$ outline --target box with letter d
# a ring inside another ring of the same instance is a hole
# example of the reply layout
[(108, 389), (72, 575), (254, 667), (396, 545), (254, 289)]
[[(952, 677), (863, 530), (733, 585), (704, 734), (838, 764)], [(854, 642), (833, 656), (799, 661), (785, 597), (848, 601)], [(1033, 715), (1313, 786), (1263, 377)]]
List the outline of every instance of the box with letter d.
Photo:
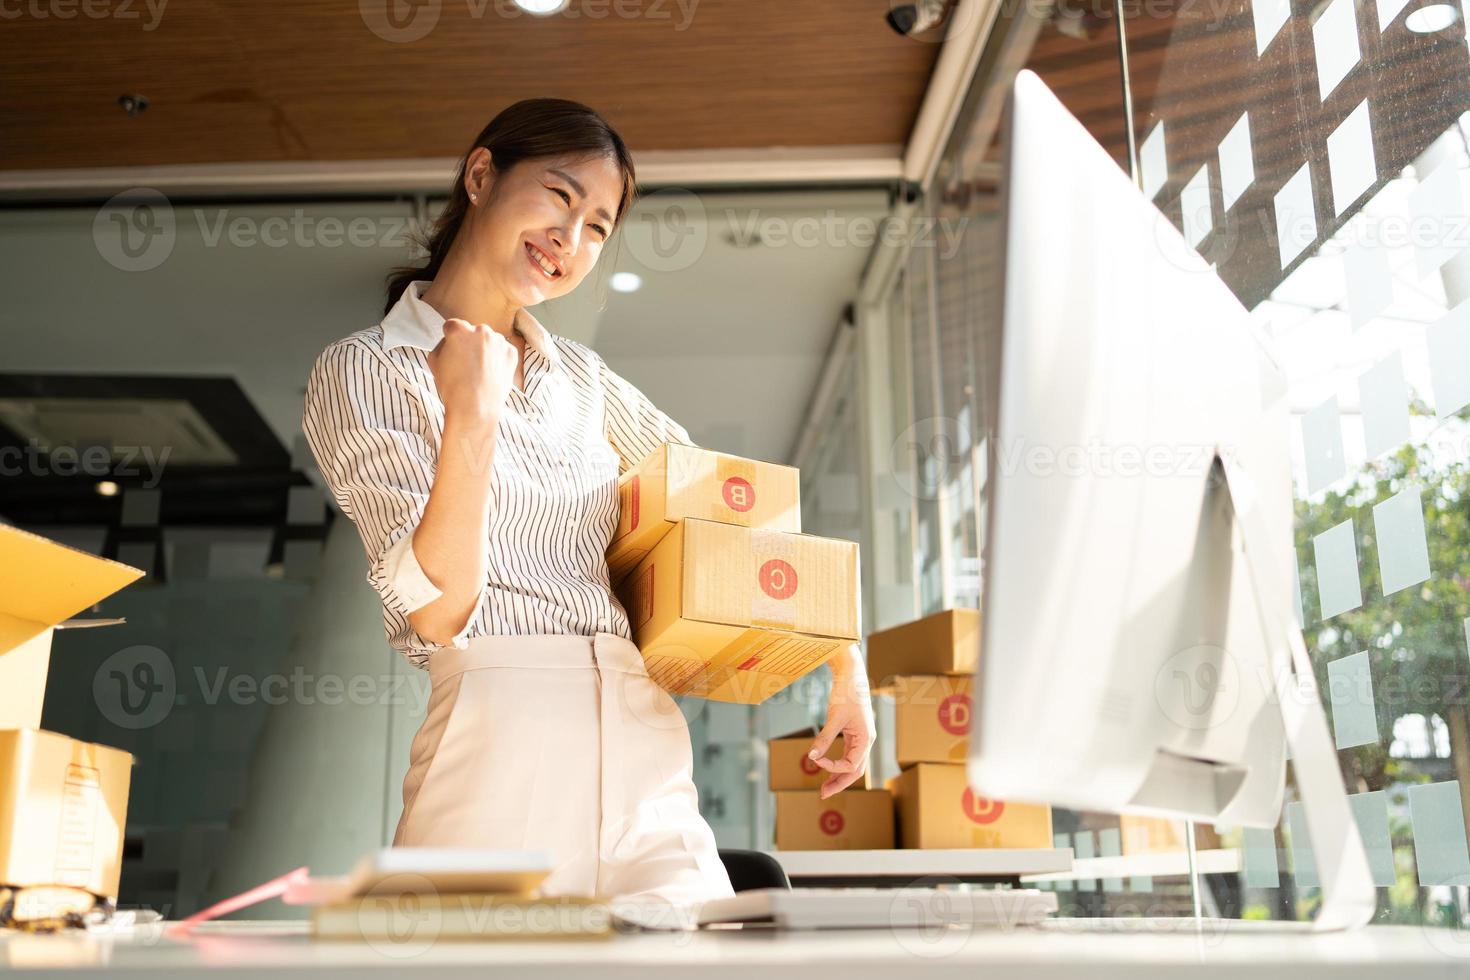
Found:
[(965, 765), (942, 763), (919, 763), (904, 769), (887, 783), (897, 800), (898, 834), (901, 848), (1050, 848), (1052, 844), (1051, 807), (990, 799), (973, 792), (968, 785)]
[(980, 615), (979, 610), (957, 608), (943, 610), (916, 620), (870, 634), (867, 639), (867, 664), (872, 693), (889, 693), (898, 675), (972, 675), (976, 668), (980, 649)]
[(973, 706), (971, 676), (922, 674), (894, 676), (892, 685), (895, 713), (895, 755), (900, 768), (919, 762), (941, 762), (964, 763), (968, 755)]

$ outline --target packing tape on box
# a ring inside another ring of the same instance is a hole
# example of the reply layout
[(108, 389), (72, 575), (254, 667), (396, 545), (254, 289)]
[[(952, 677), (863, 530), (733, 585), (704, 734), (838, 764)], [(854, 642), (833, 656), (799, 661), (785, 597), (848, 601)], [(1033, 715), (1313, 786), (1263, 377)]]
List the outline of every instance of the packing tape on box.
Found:
[(756, 490), (755, 486), (756, 466), (754, 462), (736, 457), (718, 456), (716, 460), (715, 473), (719, 495), (709, 500), (706, 516), (714, 520), (729, 522), (733, 513), (742, 516), (752, 510), (756, 503)]
[(790, 559), (794, 557), (797, 549), (795, 536), (785, 532), (751, 528), (751, 549), (756, 565), (756, 583), (751, 592), (751, 624), (757, 626), (794, 630), (797, 623), (797, 596), (800, 583), (795, 568)]

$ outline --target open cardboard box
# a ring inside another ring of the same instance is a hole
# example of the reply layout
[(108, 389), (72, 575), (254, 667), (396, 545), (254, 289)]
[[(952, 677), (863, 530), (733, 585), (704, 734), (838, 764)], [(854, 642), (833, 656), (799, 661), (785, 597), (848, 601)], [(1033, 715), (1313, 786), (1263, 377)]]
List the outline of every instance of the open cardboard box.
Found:
[(0, 524), (0, 886), (29, 887), (60, 885), (76, 887), (116, 900), (132, 758), (128, 753), (39, 730), (55, 629), (106, 624), (117, 620), (77, 620), (71, 618), (144, 575), (141, 570), (82, 552), (16, 528)]

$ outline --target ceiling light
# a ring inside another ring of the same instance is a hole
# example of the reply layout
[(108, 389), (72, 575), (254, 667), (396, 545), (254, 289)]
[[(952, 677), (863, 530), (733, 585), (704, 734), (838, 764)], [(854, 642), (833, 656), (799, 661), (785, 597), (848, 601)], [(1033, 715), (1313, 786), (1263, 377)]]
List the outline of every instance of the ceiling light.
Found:
[(529, 13), (540, 16), (546, 16), (557, 13), (566, 7), (569, 0), (513, 0), (517, 6)]
[(120, 491), (120, 487), (116, 482), (109, 480), (98, 481), (95, 487), (96, 491), (100, 496), (107, 497), (112, 497), (117, 495)]
[(614, 291), (626, 293), (635, 291), (641, 287), (642, 283), (641, 277), (634, 273), (621, 271), (615, 273), (610, 277), (609, 284)]
[(1405, 26), (1412, 32), (1422, 34), (1435, 33), (1453, 25), (1459, 17), (1455, 7), (1449, 4), (1439, 3), (1420, 8), (1408, 14), (1405, 20)]

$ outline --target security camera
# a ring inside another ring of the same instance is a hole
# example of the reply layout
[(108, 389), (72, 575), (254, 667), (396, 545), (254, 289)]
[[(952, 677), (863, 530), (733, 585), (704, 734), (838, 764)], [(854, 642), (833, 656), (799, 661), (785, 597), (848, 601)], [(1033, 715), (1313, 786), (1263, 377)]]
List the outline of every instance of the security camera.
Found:
[(930, 29), (942, 21), (947, 11), (949, 4), (948, 0), (920, 0), (916, 3), (899, 5), (892, 8), (886, 18), (889, 25), (899, 34), (909, 36), (920, 34)]

